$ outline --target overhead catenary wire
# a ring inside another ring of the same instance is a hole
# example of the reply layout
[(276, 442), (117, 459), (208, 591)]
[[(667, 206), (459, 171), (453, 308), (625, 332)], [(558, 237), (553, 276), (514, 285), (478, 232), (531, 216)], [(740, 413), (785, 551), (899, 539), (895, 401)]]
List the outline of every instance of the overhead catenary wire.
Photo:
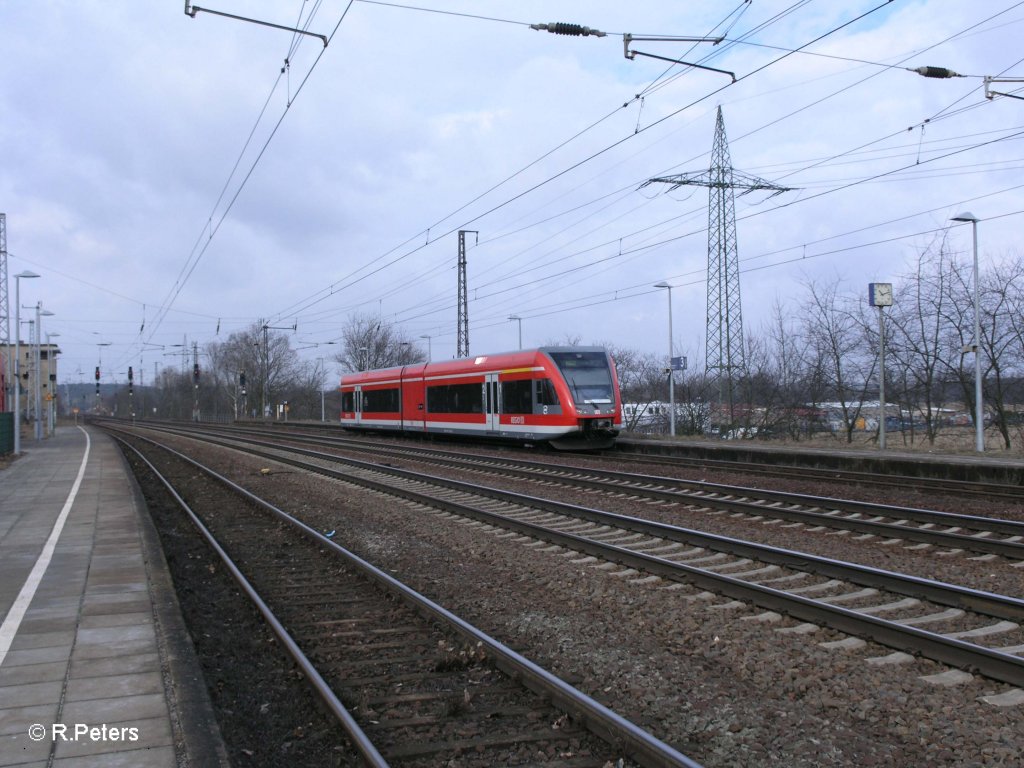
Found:
[[(344, 290), (343, 286), (339, 284), (338, 287), (337, 285), (338, 290), (335, 294), (339, 293)], [(211, 215), (209, 222), (211, 227), (212, 227), (215, 217)], [(429, 243), (433, 243), (437, 241), (437, 238), (431, 239), (428, 236), (428, 239), (427, 239)], [(392, 288), (388, 288), (389, 295), (393, 293), (394, 289)], [(206, 233), (204, 230), (204, 233), (202, 237), (206, 238)], [(415, 239), (415, 235), (413, 239), (412, 237), (409, 242), (411, 242)], [(376, 297), (374, 297), (373, 301), (376, 301)], [(148, 327), (151, 324), (147, 324), (147, 329)], [(525, 226), (521, 228), (525, 230)], [(622, 237), (618, 238), (618, 239), (622, 240)], [(188, 274), (190, 275), (191, 273), (189, 270)], [(292, 312), (288, 312), (289, 316)], [(584, 236), (580, 236), (578, 237), (582, 237)], [(626, 236), (624, 237), (628, 237), (630, 236)]]
[[(151, 340), (157, 332), (164, 318), (204, 255), (211, 242), (232, 209), (287, 115), (294, 101), (302, 91), (327, 49), (326, 42), (324, 48), (319, 52), (293, 95), (289, 99), (285, 107), (234, 193), (214, 224), (215, 208), (203, 230), (208, 234), (203, 242), (202, 235), (179, 274), (178, 278), (159, 308), (147, 341)], [(354, 1), (349, 0), (336, 24), (328, 37), (328, 42), (334, 37), (347, 15)], [(218, 205), (223, 198), (226, 188), (234, 175), (239, 159), (218, 199)]]
[[(150, 336), (150, 339), (157, 329), (162, 322), (165, 315), (165, 307), (169, 307), (180, 292), (182, 288), (192, 274), (199, 262), (199, 260), (205, 251), (217, 230), (223, 222), (228, 212), (234, 204), (243, 187), (248, 180), (255, 166), (270, 140), (268, 139), (256, 160), (250, 168), (248, 173), (235, 193), (229, 202), (226, 210), (214, 222), (215, 216), (213, 212), (208, 219), (207, 225), (204, 227), (204, 231), (200, 236), (197, 242), (198, 253), (196, 257), (189, 262), (187, 262), (167, 299), (160, 306), (158, 313), (158, 317), (152, 325), (153, 329)], [(225, 185), (217, 204), (219, 206), (230, 183), (230, 177), (229, 180)], [(289, 49), (290, 54), (294, 53), (294, 46)], [(237, 162), (236, 167), (232, 172), (232, 178), (237, 169)], [(799, 7), (802, 4), (796, 4), (793, 8)], [(240, 155), (238, 163), (240, 163), (242, 155)], [(270, 138), (273, 139), (273, 132)], [(280, 125), (280, 119), (277, 124)], [(277, 127), (275, 125), (275, 133)], [(485, 17), (490, 20), (490, 17)], [(501, 21), (508, 21), (506, 20), (498, 20)], [(346, 14), (348, 9), (346, 7)], [(339, 19), (339, 25), (341, 23)]]
[[(447, 237), (460, 229), (464, 229), (527, 195), (603, 155), (641, 133), (674, 117), (728, 87), (724, 85), (656, 120), (636, 133), (627, 135), (619, 139), (518, 193), (470, 218), (443, 230), (441, 234), (435, 236), (434, 241)], [(868, 10), (819, 35), (798, 48), (792, 50), (742, 76), (738, 80), (749, 78), (770, 66), (884, 8), (892, 0), (887, 1)], [(348, 282), (343, 288), (353, 287), (368, 277), (400, 262), (423, 249), (422, 244)], [(273, 317), (281, 317), (291, 313), (301, 312), (330, 296), (321, 290), (313, 296), (322, 296), (317, 299), (307, 298), (306, 303), (292, 305), (289, 309), (274, 313)], [(431, 230), (488, 193), (484, 193), (429, 227), (427, 231)], [(530, 167), (560, 148), (564, 143), (530, 164)], [(513, 178), (523, 172), (525, 167), (509, 178)], [(507, 179), (492, 189), (507, 183)]]

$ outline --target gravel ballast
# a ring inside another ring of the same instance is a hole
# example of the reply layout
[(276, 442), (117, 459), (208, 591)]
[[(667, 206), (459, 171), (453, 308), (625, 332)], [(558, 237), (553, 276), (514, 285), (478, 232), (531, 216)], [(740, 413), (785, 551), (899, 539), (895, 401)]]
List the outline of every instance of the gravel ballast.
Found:
[[(893, 651), (874, 644), (848, 651), (825, 649), (820, 643), (844, 637), (826, 629), (807, 634), (779, 632), (796, 624), (683, 585), (671, 585), (585, 559), (583, 555), (527, 542), (340, 483), (183, 440), (174, 440), (195, 457), (323, 531), (335, 530), (335, 540), (569, 681), (706, 766), (1008, 766), (1024, 761), (1024, 706), (997, 707), (980, 699), (1007, 691), (1006, 686), (976, 676), (950, 688), (923, 680), (948, 668), (921, 658), (898, 664), (872, 663)], [(1003, 560), (974, 560), (850, 541), (850, 537), (810, 533), (721, 516), (626, 503), (615, 504), (588, 494), (586, 504), (772, 544), (1015, 595), (1024, 595), (1024, 571)], [(554, 489), (548, 495), (573, 497), (579, 504), (579, 493)], [(539, 485), (516, 490), (540, 494)]]

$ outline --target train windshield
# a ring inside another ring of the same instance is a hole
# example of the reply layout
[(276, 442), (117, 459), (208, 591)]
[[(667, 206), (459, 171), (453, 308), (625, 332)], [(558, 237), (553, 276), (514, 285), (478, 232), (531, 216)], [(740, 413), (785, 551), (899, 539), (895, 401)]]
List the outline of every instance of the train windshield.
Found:
[(610, 369), (606, 353), (595, 351), (593, 352), (553, 352), (549, 353), (563, 375), (567, 383), (576, 403), (605, 404), (613, 402), (614, 392)]

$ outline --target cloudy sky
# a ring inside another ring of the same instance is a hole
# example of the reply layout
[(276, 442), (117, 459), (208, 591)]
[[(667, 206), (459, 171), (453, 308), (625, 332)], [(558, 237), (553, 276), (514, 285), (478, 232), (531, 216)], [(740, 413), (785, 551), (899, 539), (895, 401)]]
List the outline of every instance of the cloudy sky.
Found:
[[(16, 274), (29, 269), (42, 278), (21, 281), (21, 306), (52, 310), (42, 330), (60, 334), (62, 381), (89, 381), (101, 354), (104, 381), (124, 380), (129, 364), (147, 371), (174, 364), (181, 344), (200, 346), (260, 321), (287, 331), (305, 358), (331, 357), (348, 318), (361, 313), (396, 323), (440, 360), (456, 354), (458, 230), (468, 230), (469, 348), (476, 354), (515, 348), (520, 321), (525, 346), (574, 337), (659, 353), (667, 346), (667, 294), (654, 283), (672, 283), (676, 353), (702, 356), (705, 332), (708, 193), (699, 187), (640, 186), (649, 178), (707, 170), (720, 106), (735, 170), (793, 189), (777, 196), (755, 193), (735, 199), (744, 321), (749, 333), (764, 325), (775, 302), (793, 301), (808, 280), (842, 281), (844, 291), (866, 294), (869, 281), (896, 282), (912, 259), (966, 209), (977, 216), (982, 263), (1019, 255), (1024, 212), (1024, 83), (993, 82), (990, 89), (1017, 96), (986, 99), (984, 77), (1024, 78), (1024, 2), (943, 0), (710, 0), (701, 3), (417, 0), (415, 6), (362, 0), (201, 0), (203, 8), (307, 30), (330, 41), (206, 13), (186, 16), (183, 0), (0, 2), (0, 209), (7, 217), (11, 308)], [(606, 32), (606, 36), (568, 37), (529, 28), (547, 22), (570, 22)], [(970, 258), (970, 225), (951, 225), (950, 244)], [(925, 65), (950, 68), (965, 77), (930, 80), (911, 71)], [(643, 38), (723, 36), (720, 45)], [(713, 69), (674, 66), (663, 59), (678, 59)]]

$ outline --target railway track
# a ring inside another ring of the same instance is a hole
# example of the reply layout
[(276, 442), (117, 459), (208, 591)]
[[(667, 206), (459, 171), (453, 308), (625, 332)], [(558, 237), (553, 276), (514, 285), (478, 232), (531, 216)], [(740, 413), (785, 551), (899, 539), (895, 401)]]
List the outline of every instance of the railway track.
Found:
[[(301, 444), (365, 452), (378, 457), (409, 460), (450, 468), (604, 493), (630, 499), (682, 506), (712, 514), (730, 513), (761, 521), (807, 526), (810, 531), (841, 531), (889, 542), (908, 542), (940, 548), (947, 554), (994, 555), (1024, 563), (1024, 523), (1002, 519), (713, 483), (527, 460), (512, 456), (463, 454), (417, 446), (413, 447), (380, 445), (370, 441), (309, 436), (273, 434), (275, 438)], [(259, 444), (266, 443), (266, 431), (203, 429), (200, 434), (219, 434)], [(180, 434), (193, 434), (193, 430), (172, 428)]]
[[(599, 452), (583, 452), (563, 451), (558, 455), (596, 459), (617, 465), (662, 465), (673, 469), (688, 468), (777, 479), (838, 483), (854, 486), (912, 490), (927, 494), (939, 494), (946, 497), (979, 498), (1015, 503), (1024, 503), (1024, 483), (1004, 483), (981, 480), (969, 480), (853, 470), (836, 467), (822, 467), (791, 465), (776, 461), (771, 463), (728, 459), (719, 459), (678, 455), (668, 456), (644, 452), (648, 441), (619, 439), (615, 448)], [(290, 432), (318, 433), (323, 435), (340, 432), (335, 424), (305, 424), (297, 426), (277, 424), (263, 433), (280, 435)]]
[[(679, 599), (712, 602), (726, 598), (766, 610), (755, 618), (773, 625), (796, 619), (801, 623), (777, 629), (792, 632), (811, 632), (822, 625), (850, 635), (833, 646), (846, 649), (865, 638), (966, 670), (972, 670), (1013, 686), (1024, 686), (1024, 638), (1019, 625), (1024, 616), (1024, 600), (794, 552), (635, 518), (436, 477), (291, 446), (280, 446), (269, 450), (206, 435), (206, 441), (315, 472), (401, 498), (423, 510), (436, 510), (487, 525), (498, 535), (519, 534), (582, 554), (580, 561), (593, 557), (632, 572), (668, 581), (673, 589), (685, 584), (692, 590)], [(1006, 696), (1020, 696), (1020, 691), (1007, 691)]]
[[(534, 764), (538, 751), (546, 765), (572, 767), (613, 765), (676, 766), (699, 768), (698, 764), (350, 552), (292, 516), (186, 456), (148, 438), (122, 433), (115, 436), (139, 456), (183, 507), (270, 624), (367, 765), (437, 766), (457, 759), (460, 766)], [(171, 478), (185, 478), (192, 487), (198, 471), (204, 478), (202, 491), (188, 494), (202, 503), (186, 501)]]

